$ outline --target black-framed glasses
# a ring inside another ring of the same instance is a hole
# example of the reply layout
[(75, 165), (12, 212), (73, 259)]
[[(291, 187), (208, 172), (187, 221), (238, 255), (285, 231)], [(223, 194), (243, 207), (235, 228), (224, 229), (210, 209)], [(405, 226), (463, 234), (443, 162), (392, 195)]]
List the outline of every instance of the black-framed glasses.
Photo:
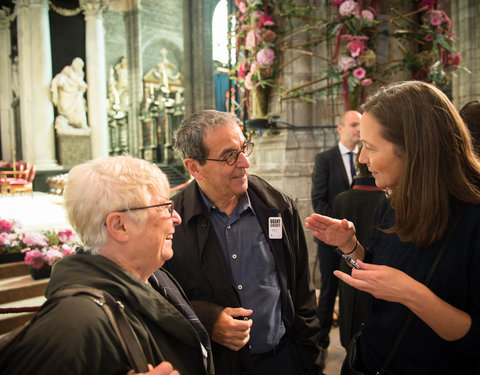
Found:
[(124, 212), (138, 210), (151, 208), (165, 206), (170, 206), (168, 207), (168, 211), (172, 217), (173, 215), (174, 207), (174, 203), (173, 201), (169, 201), (169, 202), (153, 205), (141, 207), (132, 208), (120, 210), (117, 212)]
[(253, 151), (254, 145), (254, 143), (249, 142), (245, 142), (240, 151), (232, 151), (227, 154), (226, 155), (224, 159), (220, 159), (204, 158), (200, 160), (204, 160), (220, 162), (224, 162), (228, 165), (231, 166), (235, 165), (238, 159), (240, 153), (242, 153), (247, 157), (251, 155)]

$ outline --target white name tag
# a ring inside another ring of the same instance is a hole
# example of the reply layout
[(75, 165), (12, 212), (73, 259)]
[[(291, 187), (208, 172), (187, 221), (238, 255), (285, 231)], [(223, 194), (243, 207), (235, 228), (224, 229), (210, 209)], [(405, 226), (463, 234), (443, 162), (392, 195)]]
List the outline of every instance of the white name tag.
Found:
[(269, 217), (269, 238), (272, 239), (282, 239), (282, 218), (280, 217)]

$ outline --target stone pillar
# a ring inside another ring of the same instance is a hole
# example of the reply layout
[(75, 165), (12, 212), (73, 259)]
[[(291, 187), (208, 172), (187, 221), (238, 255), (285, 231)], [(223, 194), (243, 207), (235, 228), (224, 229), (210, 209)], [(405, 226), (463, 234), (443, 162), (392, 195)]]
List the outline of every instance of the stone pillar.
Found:
[[(0, 122), (1, 128), (2, 154), (1, 156), (3, 160), (13, 160), (15, 156), (14, 154), (15, 148), (15, 137), (14, 130), (13, 115), (11, 106), (13, 97), (12, 93), (11, 72), (11, 65), (9, 53), (2, 53), (0, 56), (0, 82), (3, 82), (0, 86)], [(9, 12), (7, 8), (0, 10), (0, 51), (11, 51), (10, 34), (10, 27)]]
[(455, 38), (458, 51), (462, 57), (461, 63), (469, 69), (471, 73), (461, 70), (457, 71), (452, 80), (452, 92), (453, 102), (456, 108), (459, 109), (468, 102), (474, 100), (479, 100), (480, 96), (480, 51), (478, 47), (480, 44), (480, 29), (477, 25), (478, 19), (480, 15), (480, 2), (473, 0), (451, 0), (451, 15), (453, 28), (456, 32)]
[(140, 120), (140, 112), (143, 95), (142, 76), (143, 78), (141, 46), (141, 31), (139, 15), (139, 9), (135, 8), (125, 12), (124, 18), (125, 22), (127, 38), (127, 53), (128, 75), (129, 108), (128, 117), (129, 151), (132, 156), (140, 157), (139, 146), (144, 143), (140, 138), (141, 121)]
[(212, 0), (206, 0), (202, 1), (194, 0), (183, 0), (184, 16), (184, 66), (186, 115), (205, 109), (210, 109), (214, 108), (214, 67), (212, 63), (212, 20), (214, 8), (218, 1)]
[(23, 159), (36, 165), (37, 170), (46, 170), (57, 169), (58, 165), (55, 159), (54, 124), (54, 117), (53, 106), (50, 100), (50, 85), (52, 78), (50, 32), (47, 0), (17, 0), (17, 7), (18, 46), (19, 60), (20, 105)]
[(87, 93), (88, 119), (89, 125), (91, 129), (91, 146), (92, 158), (108, 156), (108, 131), (107, 108), (106, 75), (105, 48), (103, 22), (103, 17), (102, 13), (108, 2), (107, 0), (80, 0), (80, 5), (83, 9), (86, 23), (86, 60), (87, 82), (88, 86)]

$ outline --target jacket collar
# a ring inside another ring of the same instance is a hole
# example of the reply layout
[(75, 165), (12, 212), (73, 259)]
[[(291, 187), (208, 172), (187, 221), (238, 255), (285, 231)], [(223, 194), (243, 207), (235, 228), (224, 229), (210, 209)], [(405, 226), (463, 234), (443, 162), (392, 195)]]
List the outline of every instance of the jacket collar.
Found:
[[(279, 212), (282, 212), (288, 208), (287, 200), (285, 199), (285, 195), (274, 188), (260, 177), (253, 175), (248, 175), (248, 191), (253, 191), (263, 201), (265, 205)], [(203, 203), (200, 193), (197, 181), (193, 180), (190, 184), (186, 186), (182, 193), (184, 202), (184, 214), (182, 219), (187, 223), (193, 218), (199, 215), (208, 215), (208, 208)]]

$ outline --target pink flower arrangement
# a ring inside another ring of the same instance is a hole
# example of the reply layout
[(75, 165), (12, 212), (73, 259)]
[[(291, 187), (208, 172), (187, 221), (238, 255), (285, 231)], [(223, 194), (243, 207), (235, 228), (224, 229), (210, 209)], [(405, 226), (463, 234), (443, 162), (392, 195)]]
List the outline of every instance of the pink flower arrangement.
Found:
[(77, 245), (76, 240), (76, 236), (71, 229), (64, 229), (58, 232), (52, 231), (47, 231), (40, 233), (26, 233), (23, 242), (27, 247), (23, 248), (20, 252), (25, 253), (25, 263), (30, 267), (39, 269), (45, 266), (51, 266), (58, 260), (66, 256), (74, 254), (74, 250)]
[[(252, 112), (252, 106), (251, 99), (255, 98), (250, 94), (252, 91), (256, 93), (258, 98), (260, 90), (267, 95), (268, 90), (273, 87), (276, 69), (276, 55), (274, 49), (274, 42), (277, 36), (274, 30), (275, 25), (275, 21), (271, 13), (275, 7), (272, 0), (248, 0), (246, 1), (236, 0), (235, 3), (239, 11), (236, 16), (239, 21), (237, 40), (238, 64), (234, 71), (237, 73), (235, 78), (238, 82), (245, 90), (245, 102), (249, 112)], [(266, 115), (268, 110), (265, 106), (269, 100), (255, 103), (261, 117)]]
[(12, 219), (13, 220), (0, 219), (0, 255), (7, 253), (15, 253), (20, 251), (23, 245), (22, 241), (23, 239), (23, 233), (19, 232), (23, 225), (19, 221)]

